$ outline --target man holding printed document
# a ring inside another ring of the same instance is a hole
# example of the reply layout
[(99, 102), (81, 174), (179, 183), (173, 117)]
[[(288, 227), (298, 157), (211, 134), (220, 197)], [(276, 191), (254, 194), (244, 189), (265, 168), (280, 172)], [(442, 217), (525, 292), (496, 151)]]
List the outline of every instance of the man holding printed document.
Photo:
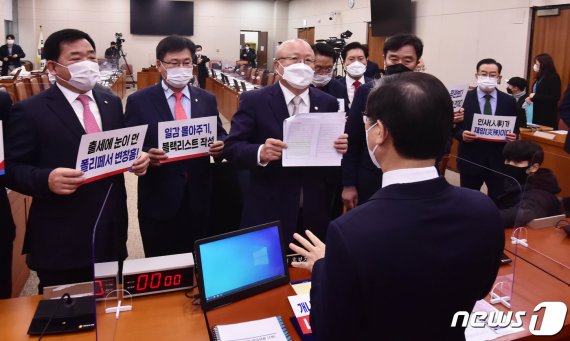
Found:
[[(281, 162), (288, 145), (284, 137), (284, 120), (296, 115), (309, 113), (318, 117), (320, 115), (332, 118), (337, 115), (338, 105), (335, 98), (317, 89), (309, 87), (313, 79), (315, 56), (309, 44), (299, 39), (285, 41), (277, 48), (274, 64), (276, 72), (283, 77), (279, 82), (271, 86), (245, 93), (240, 96), (240, 105), (232, 121), (232, 129), (226, 141), (225, 157), (239, 167), (250, 169), (251, 181), (249, 189), (245, 195), (241, 222), (241, 226), (245, 227), (276, 220), (281, 220), (286, 241), (291, 239), (298, 226), (315, 230), (319, 235), (323, 235), (329, 220), (329, 209), (327, 201), (326, 180), (330, 168), (314, 167), (309, 158), (304, 167), (287, 167)], [(348, 136), (342, 133), (330, 141), (330, 145), (337, 153), (344, 154), (347, 148)]]

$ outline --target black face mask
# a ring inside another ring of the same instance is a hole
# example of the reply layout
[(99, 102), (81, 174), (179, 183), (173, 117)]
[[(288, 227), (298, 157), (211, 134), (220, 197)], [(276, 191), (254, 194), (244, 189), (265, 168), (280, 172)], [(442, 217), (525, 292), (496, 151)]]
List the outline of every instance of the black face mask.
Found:
[(511, 88), (508, 88), (506, 89), (507, 93), (512, 95), (512, 93), (513, 93)]
[[(517, 182), (522, 186), (520, 187), (524, 187), (528, 176), (527, 171), (530, 167), (518, 167), (511, 165), (506, 164), (504, 170), (506, 175), (507, 175), (517, 180)], [(510, 182), (512, 182), (512, 179), (509, 179)]]
[(410, 72), (413, 70), (411, 70), (402, 64), (395, 64), (393, 65), (387, 66), (385, 69), (385, 75), (389, 75), (402, 73), (406, 72)]

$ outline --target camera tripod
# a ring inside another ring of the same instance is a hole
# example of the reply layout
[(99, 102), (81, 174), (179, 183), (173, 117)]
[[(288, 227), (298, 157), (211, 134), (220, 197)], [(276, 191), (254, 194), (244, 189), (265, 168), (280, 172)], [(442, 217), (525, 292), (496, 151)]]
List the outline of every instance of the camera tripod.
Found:
[[(133, 73), (129, 64), (126, 58), (126, 54), (124, 52), (122, 48), (122, 44), (117, 44), (117, 48), (119, 53), (119, 61), (122, 56), (126, 66), (127, 72), (131, 79), (131, 84), (136, 84), (136, 82), (134, 78)], [(117, 69), (119, 69), (119, 65), (117, 63)]]

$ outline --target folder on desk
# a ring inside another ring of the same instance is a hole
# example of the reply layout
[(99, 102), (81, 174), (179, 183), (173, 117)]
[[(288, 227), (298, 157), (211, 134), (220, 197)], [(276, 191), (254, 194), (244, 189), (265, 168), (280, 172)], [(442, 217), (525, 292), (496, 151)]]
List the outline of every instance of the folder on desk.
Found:
[(212, 328), (213, 340), (216, 341), (221, 341), (238, 340), (243, 341), (258, 340), (262, 337), (276, 341), (291, 341), (291, 338), (286, 329), (283, 323), (281, 316), (275, 316), (273, 317), (240, 323), (224, 325), (219, 325)]

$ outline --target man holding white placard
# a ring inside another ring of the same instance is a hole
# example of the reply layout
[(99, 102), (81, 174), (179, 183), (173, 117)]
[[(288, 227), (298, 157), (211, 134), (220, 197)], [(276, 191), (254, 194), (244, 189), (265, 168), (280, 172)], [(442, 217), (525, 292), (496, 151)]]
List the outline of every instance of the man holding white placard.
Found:
[[(504, 177), (496, 172), (502, 173), (504, 165), (502, 155), (502, 150), (506, 142), (516, 140), (518, 132), (518, 127), (516, 123), (507, 130), (501, 129), (495, 133), (495, 128), (500, 122), (502, 129), (504, 122), (514, 122), (517, 115), (516, 101), (512, 97), (496, 88), (501, 80), (502, 65), (493, 59), (488, 58), (478, 62), (476, 69), (477, 88), (467, 93), (463, 106), (464, 110), (464, 121), (457, 124), (455, 131), (455, 137), (459, 140), (458, 163), (460, 174), (460, 186), (476, 190), (480, 190), (484, 182), (487, 186), (489, 196), (494, 199), (502, 193)], [(498, 137), (489, 139), (490, 135), (485, 136), (486, 129), (491, 129), (490, 134)], [(476, 114), (484, 115), (487, 119), (476, 119)], [(481, 127), (478, 123), (488, 127)]]
[[(36, 271), (40, 280), (39, 286), (40, 294), (45, 286), (88, 281), (93, 280), (93, 262), (120, 260), (126, 258), (126, 246), (128, 219), (124, 178), (122, 174), (112, 176), (86, 184), (83, 173), (75, 168), (80, 143), (82, 135), (124, 128), (121, 99), (94, 88), (99, 78), (99, 72), (94, 43), (90, 36), (84, 32), (72, 29), (66, 29), (52, 33), (45, 41), (44, 52), (49, 73), (57, 78), (55, 85), (25, 101), (14, 104), (8, 120), (5, 141), (7, 187), (33, 197), (27, 225), (23, 252), (28, 254), (28, 265)], [(145, 175), (149, 160), (145, 152), (131, 165), (131, 171), (137, 175)], [(96, 235), (93, 236), (96, 223)]]
[[(145, 256), (150, 257), (193, 251), (194, 241), (204, 236), (209, 223), (210, 199), (211, 188), (210, 179), (211, 175), (210, 158), (197, 156), (207, 156), (207, 152), (217, 160), (221, 160), (226, 133), (219, 118), (215, 96), (199, 88), (188, 85), (192, 75), (192, 59), (197, 49), (192, 41), (180, 36), (169, 36), (159, 42), (156, 49), (156, 63), (163, 80), (157, 85), (140, 90), (130, 96), (127, 101), (125, 116), (127, 126), (135, 126), (145, 124), (149, 126), (145, 140), (143, 150), (148, 151), (152, 163), (146, 176), (138, 180), (138, 215)], [(201, 148), (204, 153), (191, 155), (181, 156), (186, 151), (197, 150)], [(159, 145), (161, 139), (174, 142)]]

